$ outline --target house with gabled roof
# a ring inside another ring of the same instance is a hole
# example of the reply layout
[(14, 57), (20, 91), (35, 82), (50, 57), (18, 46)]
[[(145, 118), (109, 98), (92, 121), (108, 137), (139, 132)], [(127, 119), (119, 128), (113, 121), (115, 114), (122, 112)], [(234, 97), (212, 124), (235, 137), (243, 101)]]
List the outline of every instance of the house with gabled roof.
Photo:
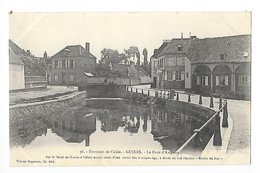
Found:
[(89, 75), (93, 76), (95, 72), (96, 62), (96, 57), (92, 54), (90, 52), (90, 48), (89, 43), (85, 43), (85, 48), (80, 45), (73, 45), (67, 46), (48, 59), (47, 76), (49, 83), (55, 85), (76, 85), (80, 83), (82, 83), (82, 81), (85, 77)]
[(236, 35), (234, 36), (230, 36), (210, 38), (199, 39), (194, 36), (187, 38), (173, 39), (169, 41), (165, 41), (159, 49), (157, 49), (151, 59), (153, 80), (154, 85), (158, 88), (191, 90), (197, 93), (208, 95), (212, 93), (223, 94), (239, 94), (245, 96), (250, 96), (251, 76), (250, 70), (251, 64), (251, 35)]
[(162, 45), (161, 45), (159, 49), (155, 50), (154, 54), (151, 59), (151, 64), (153, 84), (155, 86), (158, 88), (170, 89), (171, 88), (180, 89), (185, 88), (185, 67), (186, 61), (188, 61), (186, 54), (191, 43), (191, 39), (189, 38), (175, 38), (173, 39), (164, 41)]

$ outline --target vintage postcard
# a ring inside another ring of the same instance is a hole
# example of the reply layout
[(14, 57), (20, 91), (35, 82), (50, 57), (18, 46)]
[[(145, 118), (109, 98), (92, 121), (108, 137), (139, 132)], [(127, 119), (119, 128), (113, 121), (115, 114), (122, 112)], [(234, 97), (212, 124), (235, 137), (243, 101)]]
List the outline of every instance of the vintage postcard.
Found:
[(251, 12), (199, 12), (115, 13), (91, 13), (87, 12), (67, 13), (37, 13), (9, 12), (9, 123), (10, 163), (11, 167), (64, 166), (78, 166), (151, 165), (249, 165), (251, 154), (251, 111), (251, 16)]

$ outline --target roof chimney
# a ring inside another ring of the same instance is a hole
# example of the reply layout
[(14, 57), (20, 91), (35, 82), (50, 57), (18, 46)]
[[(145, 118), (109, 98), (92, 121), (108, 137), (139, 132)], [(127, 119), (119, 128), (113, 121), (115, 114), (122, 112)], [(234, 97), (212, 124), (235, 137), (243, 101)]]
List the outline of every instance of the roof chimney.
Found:
[(181, 39), (183, 39), (183, 32), (181, 32)]
[(47, 58), (47, 54), (45, 50), (44, 54), (44, 58)]
[(30, 50), (27, 50), (27, 52), (30, 56), (31, 54)]
[(198, 37), (195, 36), (191, 36), (191, 39), (196, 39)]
[(90, 45), (87, 41), (85, 44), (86, 53), (87, 51), (88, 55), (90, 52)]
[(191, 38), (191, 32), (189, 32), (189, 38)]

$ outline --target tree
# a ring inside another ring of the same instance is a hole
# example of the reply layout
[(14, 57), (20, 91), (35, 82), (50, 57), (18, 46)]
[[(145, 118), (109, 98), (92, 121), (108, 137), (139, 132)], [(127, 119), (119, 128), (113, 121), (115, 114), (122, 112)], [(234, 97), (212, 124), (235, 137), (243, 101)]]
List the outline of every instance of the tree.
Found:
[(125, 57), (120, 54), (119, 53), (117, 50), (109, 49), (104, 48), (101, 52), (101, 60), (98, 62), (103, 63), (109, 64), (110, 62), (113, 63), (120, 63), (125, 60), (124, 59)]
[(140, 65), (140, 52), (138, 50), (136, 53), (137, 61), (137, 63), (135, 64)]
[(134, 58), (134, 62), (135, 61), (135, 57), (137, 52), (139, 52), (138, 47), (134, 46), (130, 46), (128, 49), (124, 49), (125, 54), (127, 58), (127, 63), (132, 59), (130, 58)]
[(143, 51), (144, 61), (144, 65), (147, 65), (148, 63), (147, 59), (148, 53), (146, 48), (144, 48)]

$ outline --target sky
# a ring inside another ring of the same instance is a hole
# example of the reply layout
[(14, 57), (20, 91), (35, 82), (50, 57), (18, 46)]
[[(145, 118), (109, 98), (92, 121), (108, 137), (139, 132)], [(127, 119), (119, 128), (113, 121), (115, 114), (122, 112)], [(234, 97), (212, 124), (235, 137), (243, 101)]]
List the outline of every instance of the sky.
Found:
[[(85, 42), (90, 42), (90, 52), (99, 59), (101, 55), (100, 53), (103, 48), (117, 49), (120, 53), (131, 46), (137, 46), (141, 52), (146, 47), (148, 51), (148, 57), (151, 57), (154, 49), (158, 48), (163, 42), (163, 40), (168, 40), (174, 38), (180, 38), (182, 31), (184, 37), (189, 37), (190, 32), (200, 38), (246, 34), (250, 34), (251, 30), (250, 18), (251, 14), (248, 12), (236, 12), (230, 13), (212, 12), (180, 13), (176, 12), (168, 13), (164, 12), (158, 13), (153, 13), (149, 12), (143, 13), (126, 13), (128, 12), (120, 13), (78, 13), (18, 13), (9, 14), (9, 38), (15, 42), (20, 47), (26, 50), (30, 50), (35, 56), (42, 56), (45, 50), (50, 57), (68, 45), (82, 45), (84, 48)], [(141, 61), (143, 57), (141, 54)]]

